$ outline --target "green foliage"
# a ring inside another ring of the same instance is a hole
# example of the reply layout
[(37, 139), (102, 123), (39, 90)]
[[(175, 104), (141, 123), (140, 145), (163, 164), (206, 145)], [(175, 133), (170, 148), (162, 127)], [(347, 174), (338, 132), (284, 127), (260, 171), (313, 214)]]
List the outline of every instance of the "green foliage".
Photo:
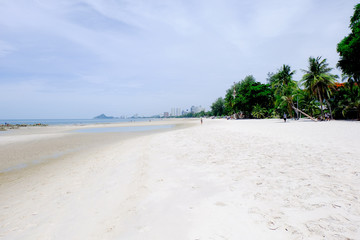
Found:
[(297, 82), (292, 79), (296, 71), (292, 71), (290, 66), (284, 64), (278, 71), (278, 72), (271, 77), (272, 85), (271, 85), (274, 90), (275, 98), (275, 105), (280, 116), (282, 112), (287, 112), (293, 118), (293, 111), (292, 109), (294, 96), (297, 94), (298, 88)]
[(332, 104), (334, 107), (334, 113), (337, 119), (338, 118), (356, 119), (360, 120), (360, 88), (357, 84), (353, 84), (347, 83), (342, 86), (338, 87), (336, 91), (334, 91), (334, 97), (332, 100)]
[(276, 75), (272, 72), (268, 72), (267, 75), (267, 76), (266, 80), (268, 84), (272, 85), (276, 79), (275, 76)]
[(316, 116), (320, 114), (320, 107), (319, 103), (308, 91), (301, 89), (299, 89), (294, 99), (296, 102), (294, 100), (294, 105), (295, 103), (299, 109), (303, 111), (312, 116)]
[(335, 88), (335, 80), (339, 77), (330, 73), (333, 68), (329, 68), (326, 59), (321, 60), (321, 57), (314, 58), (310, 56), (308, 70), (303, 70), (304, 74), (302, 78), (301, 82), (310, 95), (314, 97), (318, 100), (320, 104), (321, 114), (324, 119), (324, 112), (323, 101), (327, 101), (330, 97), (331, 93), (331, 90)]
[(265, 118), (266, 114), (266, 109), (262, 107), (258, 104), (256, 104), (253, 109), (251, 114), (253, 117), (258, 119)]
[(357, 114), (357, 119), (360, 120), (360, 88), (356, 85), (353, 86), (353, 87), (348, 90), (350, 90), (348, 94), (344, 96), (346, 97), (345, 98), (343, 102), (341, 102), (340, 106), (344, 106), (342, 113), (344, 116), (351, 111), (356, 112)]
[(221, 97), (219, 97), (211, 106), (212, 115), (217, 116), (223, 116), (225, 113), (225, 102), (223, 98)]
[[(260, 82), (256, 82), (254, 77), (250, 75), (246, 77), (241, 81), (237, 83), (232, 87), (228, 89), (225, 97), (225, 110), (227, 114), (231, 114), (241, 112), (245, 117), (249, 118), (253, 117), (252, 112), (253, 112), (253, 108), (257, 105), (264, 109), (271, 109), (273, 106), (273, 92), (268, 84), (261, 84)], [(235, 99), (233, 96), (234, 87), (235, 88), (236, 94)]]
[(350, 25), (351, 33), (341, 41), (337, 44), (337, 51), (340, 55), (340, 59), (338, 62), (337, 66), (341, 68), (342, 71), (350, 76), (352, 76), (354, 80), (358, 83), (360, 83), (360, 4), (357, 4), (354, 8), (354, 14), (350, 20)]
[(292, 78), (295, 73), (295, 71), (291, 71), (291, 67), (289, 65), (285, 65), (285, 63), (278, 71), (278, 72), (271, 77), (273, 85), (276, 89), (277, 94), (278, 93), (280, 93), (283, 95), (287, 95), (288, 86), (292, 86), (294, 82)]
[(210, 112), (200, 111), (202, 112), (194, 113), (190, 112), (190, 113), (185, 114), (182, 116), (179, 117), (190, 118), (196, 118), (203, 117), (207, 117), (211, 116), (212, 113)]

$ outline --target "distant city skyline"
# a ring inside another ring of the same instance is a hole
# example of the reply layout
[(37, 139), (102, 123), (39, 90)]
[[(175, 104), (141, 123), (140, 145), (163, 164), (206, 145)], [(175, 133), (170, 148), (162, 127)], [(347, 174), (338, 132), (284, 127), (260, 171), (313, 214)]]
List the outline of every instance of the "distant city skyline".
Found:
[[(327, 1), (309, 0), (275, 0), (183, 1), (179, 0), (169, 1), (151, 0), (147, 1), (55, 0), (42, 1), (36, 0), (0, 1), (0, 98), (1, 104), (0, 119), (19, 118), (91, 118), (101, 113), (116, 116), (131, 116), (135, 114), (149, 116), (170, 111), (174, 107), (188, 110), (191, 105), (202, 105), (207, 111), (218, 97), (224, 97), (226, 90), (249, 74), (253, 75), (257, 81), (265, 83), (268, 72), (275, 72), (285, 63), (296, 71), (295, 80), (300, 80), (302, 73), (301, 69), (306, 69), (309, 56), (327, 58), (330, 67), (335, 67), (339, 57), (336, 51), (337, 43), (350, 32), (348, 26), (356, 1), (350, 0), (331, 0)], [(340, 70), (334, 69), (333, 74), (340, 74)]]

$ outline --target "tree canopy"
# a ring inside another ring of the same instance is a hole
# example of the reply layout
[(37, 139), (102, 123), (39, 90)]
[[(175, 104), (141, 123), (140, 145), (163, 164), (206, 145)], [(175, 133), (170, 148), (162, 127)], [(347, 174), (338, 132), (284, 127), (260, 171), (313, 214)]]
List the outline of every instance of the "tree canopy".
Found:
[[(331, 93), (331, 90), (335, 88), (335, 80), (339, 77), (330, 73), (332, 68), (328, 67), (328, 64), (325, 59), (321, 60), (321, 57), (314, 58), (310, 56), (308, 70), (301, 70), (305, 73), (301, 81), (305, 87), (306, 90), (312, 95), (319, 100), (321, 108), (321, 114), (324, 119), (323, 105), (323, 101), (327, 101), (330, 97)], [(328, 106), (331, 110), (330, 104)]]
[(360, 83), (360, 4), (357, 4), (354, 8), (354, 14), (350, 20), (350, 25), (351, 33), (347, 36), (340, 42), (338, 43), (337, 47), (337, 51), (340, 55), (340, 59), (337, 65), (343, 72), (352, 77), (352, 78), (355, 82)]
[[(234, 84), (234, 86), (227, 90), (225, 98), (225, 104), (227, 112), (231, 114), (241, 112), (244, 116), (249, 118), (254, 117), (259, 118), (265, 117), (266, 115), (265, 109), (271, 109), (273, 105), (273, 95), (272, 90), (268, 84), (263, 84), (259, 82), (256, 82), (255, 78), (251, 75), (245, 77), (242, 81)], [(233, 93), (235, 89), (236, 94), (234, 99)], [(255, 107), (256, 112), (257, 113), (253, 112)]]
[(293, 99), (298, 89), (298, 87), (297, 83), (293, 80), (293, 76), (295, 73), (295, 71), (292, 71), (290, 66), (284, 64), (278, 71), (278, 72), (271, 77), (272, 79), (272, 88), (274, 89), (275, 93), (276, 100), (275, 105), (276, 105), (278, 109), (280, 109), (282, 105), (286, 104), (287, 108), (287, 112), (289, 113), (290, 117), (293, 117), (292, 109), (294, 105), (293, 104)]
[(221, 116), (225, 114), (225, 102), (223, 98), (221, 97), (219, 97), (211, 106), (211, 110), (213, 115), (217, 116)]

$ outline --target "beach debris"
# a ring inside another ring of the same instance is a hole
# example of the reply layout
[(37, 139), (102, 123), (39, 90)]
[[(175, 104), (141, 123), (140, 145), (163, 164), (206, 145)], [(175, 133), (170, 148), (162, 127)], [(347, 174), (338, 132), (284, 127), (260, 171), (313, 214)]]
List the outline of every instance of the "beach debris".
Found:
[(12, 124), (6, 123), (4, 124), (0, 124), (0, 131), (5, 131), (11, 129), (18, 129), (22, 127), (40, 127), (49, 126), (46, 124), (41, 123), (29, 124)]
[(267, 224), (269, 229), (272, 230), (276, 230), (281, 226), (276, 225), (273, 221), (269, 221)]

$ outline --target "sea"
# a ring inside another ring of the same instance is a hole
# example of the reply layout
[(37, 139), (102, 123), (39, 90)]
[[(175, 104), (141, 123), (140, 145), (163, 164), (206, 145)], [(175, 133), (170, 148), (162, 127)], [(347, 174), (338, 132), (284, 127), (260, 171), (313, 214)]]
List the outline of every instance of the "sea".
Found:
[(113, 119), (0, 119), (0, 125), (5, 124), (10, 124), (14, 125), (19, 124), (23, 124), (32, 125), (36, 124), (57, 125), (80, 125), (91, 124), (112, 123), (134, 122), (154, 121), (158, 121), (162, 119), (158, 118), (127, 118), (125, 119), (115, 118)]
[[(157, 118), (130, 118), (128, 119), (0, 119), (0, 125), (5, 124), (24, 124), (31, 125), (35, 124), (60, 125), (79, 125), (92, 124), (113, 123), (136, 122), (160, 121), (163, 119)], [(169, 129), (175, 127), (175, 125), (151, 125), (147, 126), (139, 126), (117, 127), (112, 127), (92, 128), (73, 130), (73, 132), (86, 133), (96, 133), (119, 132), (141, 132), (155, 130), (164, 130)], [(64, 154), (62, 153), (55, 153), (54, 155), (48, 156), (41, 159), (36, 159), (31, 162), (27, 162), (4, 169), (0, 169), (0, 174), (17, 170), (25, 168), (29, 166), (36, 165), (46, 161), (58, 158)], [(0, 131), (0, 137), (5, 135), (7, 131)]]

